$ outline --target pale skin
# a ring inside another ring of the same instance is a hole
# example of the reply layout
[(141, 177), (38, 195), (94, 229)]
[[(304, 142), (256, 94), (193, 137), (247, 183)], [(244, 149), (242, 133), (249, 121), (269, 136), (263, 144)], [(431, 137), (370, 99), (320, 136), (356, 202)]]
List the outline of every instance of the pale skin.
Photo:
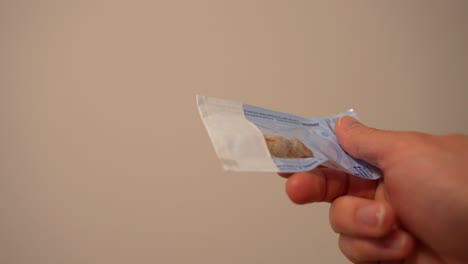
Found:
[(340, 234), (339, 247), (343, 254), (354, 263), (421, 263), (425, 264), (442, 263), (468, 263), (468, 154), (468, 136), (462, 135), (437, 136), (413, 132), (396, 132), (379, 130), (367, 127), (351, 117), (343, 117), (337, 122), (336, 133), (340, 144), (350, 155), (368, 162), (380, 168), (384, 174), (383, 180), (375, 181), (366, 180), (327, 168), (319, 168), (309, 172), (280, 175), (287, 178), (286, 191), (291, 200), (299, 205), (316, 202), (330, 202), (330, 224), (334, 231)]

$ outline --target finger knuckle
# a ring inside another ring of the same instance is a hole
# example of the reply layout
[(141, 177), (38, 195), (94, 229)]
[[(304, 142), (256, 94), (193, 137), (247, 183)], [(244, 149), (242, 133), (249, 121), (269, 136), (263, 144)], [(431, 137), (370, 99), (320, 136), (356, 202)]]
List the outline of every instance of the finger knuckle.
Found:
[(340, 197), (336, 199), (335, 199), (331, 205), (330, 208), (329, 219), (331, 227), (334, 231), (334, 232), (339, 233), (343, 232), (343, 227), (342, 218), (340, 214), (341, 210), (339, 209), (344, 207), (347, 202), (344, 198), (345, 197)]
[(340, 250), (346, 258), (348, 258), (351, 262), (356, 263), (361, 263), (365, 261), (365, 258), (359, 248), (356, 248), (355, 243), (353, 243), (353, 238), (341, 235), (339, 238), (339, 248)]

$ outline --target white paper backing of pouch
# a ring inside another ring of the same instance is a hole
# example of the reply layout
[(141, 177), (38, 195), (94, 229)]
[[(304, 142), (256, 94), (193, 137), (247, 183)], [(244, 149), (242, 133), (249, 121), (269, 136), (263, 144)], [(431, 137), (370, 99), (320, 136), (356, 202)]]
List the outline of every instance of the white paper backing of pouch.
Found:
[(278, 171), (278, 169), (272, 160), (271, 156), (265, 141), (263, 133), (252, 123), (245, 118), (244, 111), (242, 103), (218, 99), (197, 95), (197, 104), (204, 124), (206, 128), (216, 152), (222, 163), (224, 170), (229, 171), (245, 171), (268, 172)]

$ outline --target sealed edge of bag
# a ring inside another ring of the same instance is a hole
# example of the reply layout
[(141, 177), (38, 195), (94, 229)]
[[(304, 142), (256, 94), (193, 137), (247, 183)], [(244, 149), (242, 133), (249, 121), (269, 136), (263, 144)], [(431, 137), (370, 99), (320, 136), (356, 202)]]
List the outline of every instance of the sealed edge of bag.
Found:
[(264, 139), (263, 133), (252, 123), (245, 118), (243, 104), (239, 102), (224, 100), (198, 95), (197, 94), (196, 98), (199, 111), (203, 122), (216, 153), (226, 171), (272, 172), (277, 172), (278, 169), (272, 159), (269, 151)]

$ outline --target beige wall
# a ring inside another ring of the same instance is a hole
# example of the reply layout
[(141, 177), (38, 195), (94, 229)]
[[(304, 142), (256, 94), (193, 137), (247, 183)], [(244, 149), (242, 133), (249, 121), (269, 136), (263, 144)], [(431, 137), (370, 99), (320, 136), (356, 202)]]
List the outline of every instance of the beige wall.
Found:
[(269, 263), (347, 263), (337, 249), (336, 236), (328, 226), (328, 205), (321, 204), (299, 207), (290, 203), (284, 192), (284, 180), (273, 174), (223, 173), (196, 110), (195, 93), (230, 99), (306, 116), (328, 115), (353, 107), (369, 125), (390, 129), (410, 129), (437, 133), (456, 132), (468, 133), (468, 51), (468, 1), (107, 1), (3, 1), (0, 8), (0, 263)]

